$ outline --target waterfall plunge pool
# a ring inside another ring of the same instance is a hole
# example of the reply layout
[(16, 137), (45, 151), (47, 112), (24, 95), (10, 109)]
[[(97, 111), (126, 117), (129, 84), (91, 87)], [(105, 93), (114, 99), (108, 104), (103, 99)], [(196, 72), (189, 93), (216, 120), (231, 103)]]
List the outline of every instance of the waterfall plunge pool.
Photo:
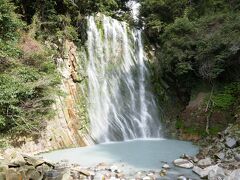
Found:
[(84, 167), (95, 167), (97, 164), (102, 163), (113, 165), (115, 165), (122, 171), (126, 174), (130, 176), (139, 171), (147, 170), (146, 171), (152, 170), (158, 172), (162, 169), (163, 164), (166, 162), (170, 165), (171, 169), (168, 171), (167, 176), (159, 179), (176, 179), (180, 175), (193, 179), (199, 179), (191, 170), (180, 168), (175, 167), (171, 162), (183, 154), (194, 155), (198, 152), (198, 147), (194, 145), (190, 142), (174, 140), (158, 139), (139, 139), (135, 140), (120, 142), (114, 142), (84, 147), (75, 148), (59, 150), (47, 153), (41, 154), (40, 156), (49, 161), (55, 162), (66, 161), (73, 164), (78, 164)]

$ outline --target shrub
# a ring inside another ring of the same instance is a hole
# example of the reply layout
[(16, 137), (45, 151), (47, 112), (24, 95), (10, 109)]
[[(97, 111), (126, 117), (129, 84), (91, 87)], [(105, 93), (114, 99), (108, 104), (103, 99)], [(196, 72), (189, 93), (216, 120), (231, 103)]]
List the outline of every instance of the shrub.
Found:
[(38, 133), (39, 129), (44, 128), (44, 121), (49, 118), (52, 114), (51, 106), (54, 102), (54, 95), (58, 92), (56, 89), (57, 84), (60, 82), (60, 79), (55, 66), (50, 58), (48, 53), (45, 52), (41, 54), (35, 54), (29, 55), (19, 62), (15, 61), (9, 69), (0, 74), (0, 132), (9, 132), (14, 131), (14, 133)]

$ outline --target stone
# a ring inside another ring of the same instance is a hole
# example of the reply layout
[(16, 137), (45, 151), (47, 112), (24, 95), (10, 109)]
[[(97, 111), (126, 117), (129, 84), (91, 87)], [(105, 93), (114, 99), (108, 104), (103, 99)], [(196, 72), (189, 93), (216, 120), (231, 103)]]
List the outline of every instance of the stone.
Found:
[(209, 171), (208, 176), (208, 180), (215, 180), (224, 179), (226, 176), (223, 168), (219, 167), (220, 166), (215, 166), (215, 168), (213, 168), (213, 169)]
[(227, 137), (226, 140), (225, 145), (230, 148), (234, 148), (237, 144), (237, 142), (235, 138)]
[(146, 176), (142, 178), (144, 179), (142, 180), (150, 180), (152, 179), (148, 176)]
[(22, 155), (25, 161), (30, 165), (31, 165), (35, 167), (39, 166), (45, 163), (45, 161), (41, 159), (34, 158), (27, 155)]
[[(103, 173), (101, 172), (97, 172), (97, 173), (94, 178), (95, 179), (104, 180), (104, 178), (105, 178)], [(67, 180), (67, 179), (66, 178), (66, 180)]]
[(209, 174), (205, 172), (207, 171), (205, 171), (201, 168), (197, 166), (194, 166), (192, 170), (192, 171), (198, 175), (202, 178), (206, 178), (208, 175)]
[(45, 172), (44, 177), (44, 179), (50, 180), (60, 178), (61, 177), (61, 173), (55, 170), (50, 170), (52, 171)]
[(93, 170), (89, 169), (84, 169), (80, 167), (75, 167), (70, 170), (75, 171), (76, 171), (82, 175), (85, 176), (90, 177), (91, 176), (95, 176), (95, 172)]
[(193, 160), (194, 163), (197, 163), (199, 160), (195, 155), (192, 160)]
[(26, 175), (27, 179), (40, 180), (42, 179), (42, 177), (40, 173), (38, 171), (34, 169), (29, 169), (31, 170), (27, 170)]
[(170, 169), (170, 166), (167, 164), (165, 164), (161, 167), (165, 169)]
[(229, 175), (230, 176), (225, 179), (227, 180), (239, 180), (240, 174), (240, 169), (236, 169), (238, 170), (235, 170)]
[(124, 174), (122, 173), (117, 173), (116, 175), (116, 179), (117, 178), (123, 179), (124, 178)]
[(225, 156), (226, 155), (222, 152), (218, 152), (220, 153), (215, 154), (215, 158), (216, 157), (221, 160), (224, 160)]
[(197, 165), (201, 167), (205, 167), (211, 165), (212, 163), (211, 158), (207, 157), (207, 158), (199, 160), (197, 164)]
[(235, 154), (234, 158), (235, 158), (236, 161), (240, 162), (240, 154)]
[(63, 175), (61, 180), (72, 180), (74, 178), (71, 177), (71, 173), (69, 169), (68, 171), (66, 171)]
[(192, 170), (193, 172), (197, 174), (202, 178), (207, 178), (210, 171), (218, 167), (217, 165), (212, 165), (214, 166), (210, 166), (203, 169), (197, 166), (194, 166)]
[(180, 176), (176, 179), (179, 180), (186, 180), (188, 179), (184, 176)]
[(109, 170), (112, 172), (119, 173), (120, 172), (117, 166), (113, 165), (114, 166), (111, 166)]
[(99, 163), (96, 167), (97, 170), (104, 170), (108, 169), (109, 165), (105, 163)]
[(79, 173), (85, 176), (91, 176), (91, 172), (90, 172), (86, 170), (82, 170), (84, 169), (80, 170), (79, 169)]
[(189, 155), (185, 154), (182, 154), (180, 157), (181, 159), (185, 159), (189, 160), (192, 159)]
[(23, 179), (21, 175), (22, 174), (17, 173), (15, 169), (8, 169), (5, 174), (6, 174), (6, 179), (9, 180), (16, 180)]
[(23, 157), (19, 154), (15, 154), (17, 155), (12, 159), (11, 158), (10, 164), (22, 166), (26, 164), (26, 162)]
[(188, 168), (188, 169), (193, 167), (193, 164), (189, 161), (185, 159), (177, 159), (173, 161), (174, 165), (180, 167), (184, 168)]
[(41, 165), (36, 167), (36, 171), (37, 170), (43, 174), (46, 172), (53, 170), (52, 169), (52, 167), (47, 166), (49, 165), (43, 164)]
[(4, 156), (3, 158), (7, 161), (9, 162), (9, 166), (14, 166), (12, 167), (17, 166), (15, 167), (21, 166), (26, 164), (25, 160), (24, 159), (21, 154), (17, 151), (15, 149), (11, 148), (12, 149), (6, 149), (4, 152)]
[(167, 172), (167, 170), (163, 169), (160, 171), (160, 176), (163, 177), (161, 176), (166, 176)]

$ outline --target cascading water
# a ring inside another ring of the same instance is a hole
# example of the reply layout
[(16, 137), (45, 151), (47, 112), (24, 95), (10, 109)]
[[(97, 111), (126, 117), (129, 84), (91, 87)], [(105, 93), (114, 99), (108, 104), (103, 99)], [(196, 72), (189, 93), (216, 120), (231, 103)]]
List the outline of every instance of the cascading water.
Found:
[(98, 142), (104, 142), (122, 140), (126, 140), (138, 138), (151, 138), (160, 137), (160, 122), (155, 101), (148, 87), (148, 70), (145, 65), (146, 59), (144, 55), (144, 50), (140, 30), (131, 30), (125, 22), (121, 22), (106, 16), (101, 15), (96, 17), (90, 16), (88, 19), (88, 43), (87, 41), (89, 63), (87, 73), (88, 73), (89, 93), (89, 106), (88, 108), (91, 127), (91, 136)]

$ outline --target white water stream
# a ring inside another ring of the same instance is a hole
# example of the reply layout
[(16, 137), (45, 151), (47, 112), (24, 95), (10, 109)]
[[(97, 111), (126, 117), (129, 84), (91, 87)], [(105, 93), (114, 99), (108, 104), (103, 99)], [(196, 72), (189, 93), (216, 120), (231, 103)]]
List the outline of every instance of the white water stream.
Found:
[(91, 126), (91, 136), (98, 142), (105, 142), (121, 140), (126, 140), (140, 138), (155, 138), (160, 137), (160, 121), (157, 110), (157, 107), (153, 96), (149, 90), (148, 86), (149, 82), (149, 74), (146, 65), (146, 59), (140, 30), (135, 29), (131, 30), (125, 22), (121, 22), (103, 15), (100, 15), (95, 17), (91, 16), (88, 19), (88, 41), (87, 45), (88, 49), (88, 58), (89, 63), (87, 73), (88, 73), (89, 93), (89, 105), (88, 110)]

